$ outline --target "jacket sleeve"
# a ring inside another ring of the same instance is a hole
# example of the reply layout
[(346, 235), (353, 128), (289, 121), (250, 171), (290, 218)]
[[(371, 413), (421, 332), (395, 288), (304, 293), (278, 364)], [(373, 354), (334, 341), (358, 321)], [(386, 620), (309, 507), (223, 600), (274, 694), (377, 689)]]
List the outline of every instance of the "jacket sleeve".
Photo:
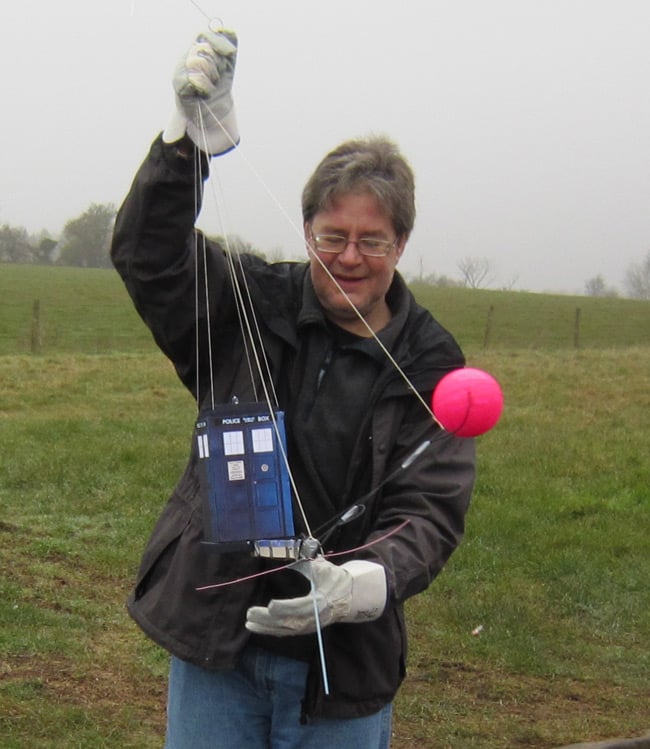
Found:
[[(474, 440), (455, 437), (436, 427), (429, 418), (422, 419), (422, 409), (418, 404), (419, 418), (413, 421), (405, 420), (399, 429), (385, 472), (388, 476), (395, 474), (383, 489), (376, 505), (372, 526), (365, 542), (376, 542), (363, 551), (362, 557), (383, 564), (386, 570), (390, 603), (399, 603), (427, 588), (443, 567), (461, 540), (464, 532), (464, 519), (469, 505), (475, 477), (475, 457)], [(401, 468), (413, 451), (428, 439), (431, 444), (407, 467)], [(383, 447), (379, 445), (375, 448), (380, 453)]]
[(113, 263), (122, 278), (138, 312), (151, 331), (158, 345), (174, 364), (181, 379), (193, 392), (196, 388), (196, 347), (206, 345), (197, 335), (197, 322), (200, 337), (206, 335), (206, 300), (195, 293), (198, 278), (200, 289), (204, 271), (200, 259), (197, 276), (196, 257), (203, 258), (204, 242), (210, 282), (210, 297), (226, 306), (228, 302), (224, 297), (226, 273), (224, 255), (220, 247), (194, 229), (194, 223), (201, 206), (203, 181), (197, 176), (208, 177), (208, 164), (204, 156), (195, 148), (193, 157), (187, 158), (180, 155), (174, 145), (164, 144), (158, 136), (137, 173), (127, 196), (117, 214), (111, 249)]

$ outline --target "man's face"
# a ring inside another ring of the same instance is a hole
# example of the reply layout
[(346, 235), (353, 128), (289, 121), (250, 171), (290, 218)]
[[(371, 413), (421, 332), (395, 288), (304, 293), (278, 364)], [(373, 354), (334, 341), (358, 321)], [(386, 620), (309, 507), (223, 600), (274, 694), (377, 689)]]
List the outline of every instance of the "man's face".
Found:
[[(397, 238), (391, 220), (373, 195), (368, 193), (350, 193), (341, 196), (335, 200), (331, 207), (316, 214), (304, 227), (309, 252), (311, 276), (314, 288), (329, 320), (343, 328), (359, 335), (368, 336), (368, 330), (352, 309), (350, 302), (356, 307), (373, 331), (377, 332), (387, 324), (391, 316), (385, 297), (391, 284), (396, 266), (406, 244), (406, 238)], [(363, 238), (370, 238), (394, 243), (387, 255), (380, 257), (363, 256), (354, 242)], [(322, 252), (315, 248), (313, 238), (317, 235), (337, 235), (347, 238), (348, 243), (340, 254)], [(340, 290), (329, 276), (325, 267), (338, 283)]]

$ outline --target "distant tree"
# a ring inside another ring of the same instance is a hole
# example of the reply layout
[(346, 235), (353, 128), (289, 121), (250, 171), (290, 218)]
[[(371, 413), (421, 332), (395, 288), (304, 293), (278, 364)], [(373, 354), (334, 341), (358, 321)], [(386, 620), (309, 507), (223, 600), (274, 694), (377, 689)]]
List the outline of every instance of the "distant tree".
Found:
[(272, 263), (277, 262), (281, 262), (285, 260), (285, 254), (283, 248), (280, 246), (275, 246), (268, 252), (268, 260)]
[(254, 245), (236, 234), (230, 234), (225, 237), (222, 235), (208, 235), (208, 239), (216, 243), (234, 255), (239, 254), (251, 254), (266, 259), (266, 256), (264, 252), (254, 247)]
[(461, 273), (464, 285), (470, 288), (477, 289), (482, 287), (489, 279), (493, 271), (493, 265), (489, 258), (483, 257), (465, 257), (459, 261), (457, 266)]
[(53, 263), (55, 250), (58, 244), (57, 240), (52, 238), (47, 231), (43, 230), (38, 234), (31, 237), (30, 240), (32, 247), (33, 262), (42, 265), (48, 265)]
[(0, 229), (0, 262), (13, 263), (30, 263), (32, 260), (32, 248), (29, 241), (27, 230), (23, 227), (14, 227), (8, 224), (4, 224)]
[(258, 249), (251, 243), (240, 236), (235, 234), (227, 236), (227, 247), (230, 252), (234, 254), (250, 254), (255, 255), (263, 259), (267, 259), (264, 252)]
[(624, 284), (627, 292), (630, 297), (640, 299), (650, 299), (650, 253), (649, 251), (641, 262), (630, 265), (627, 271)]
[(113, 204), (99, 204), (93, 203), (82, 215), (67, 222), (63, 230), (62, 237), (59, 243), (59, 255), (58, 262), (63, 265), (86, 267), (111, 267), (109, 248), (113, 223), (116, 212)]
[(587, 296), (602, 297), (614, 297), (618, 296), (617, 290), (613, 287), (607, 285), (603, 276), (600, 274), (585, 281), (585, 293)]
[(237, 234), (229, 234), (225, 244), (224, 243), (223, 238), (220, 238), (221, 243), (234, 255), (256, 255), (266, 261), (266, 254), (262, 250), (258, 250), (252, 243)]
[(501, 290), (506, 291), (512, 291), (518, 281), (519, 277), (517, 274), (505, 282), (501, 284)]
[(463, 285), (460, 281), (451, 278), (443, 274), (432, 273), (421, 279), (421, 282), (431, 286), (440, 287), (457, 287)]

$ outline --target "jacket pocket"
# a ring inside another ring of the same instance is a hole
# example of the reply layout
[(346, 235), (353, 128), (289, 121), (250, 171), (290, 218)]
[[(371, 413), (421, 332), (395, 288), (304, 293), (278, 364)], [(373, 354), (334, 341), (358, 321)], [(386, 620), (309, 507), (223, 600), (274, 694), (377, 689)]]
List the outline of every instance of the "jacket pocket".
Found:
[(197, 497), (199, 490), (199, 483), (189, 464), (160, 516), (144, 549), (136, 579), (133, 597), (136, 601), (141, 597), (149, 586), (148, 584), (155, 568), (166, 559), (171, 558), (180, 538), (186, 533), (191, 523), (195, 521), (194, 517), (197, 506)]
[(136, 578), (134, 594), (135, 601), (141, 598), (149, 586), (150, 579), (159, 562), (172, 556), (180, 538), (190, 524), (192, 517), (192, 510), (186, 503), (177, 501), (172, 497), (156, 524), (144, 551)]

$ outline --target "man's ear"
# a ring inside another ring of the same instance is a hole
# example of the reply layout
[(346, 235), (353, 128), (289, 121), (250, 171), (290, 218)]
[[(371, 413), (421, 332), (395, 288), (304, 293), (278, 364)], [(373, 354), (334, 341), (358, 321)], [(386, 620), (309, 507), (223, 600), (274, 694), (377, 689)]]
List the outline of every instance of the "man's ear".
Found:
[(306, 253), (309, 258), (310, 255), (310, 241), (312, 233), (311, 230), (311, 226), (309, 222), (305, 221), (303, 225), (303, 233), (305, 241), (305, 247)]
[(396, 263), (400, 260), (405, 248), (408, 241), (408, 235), (404, 235), (398, 239), (398, 243), (396, 247)]

